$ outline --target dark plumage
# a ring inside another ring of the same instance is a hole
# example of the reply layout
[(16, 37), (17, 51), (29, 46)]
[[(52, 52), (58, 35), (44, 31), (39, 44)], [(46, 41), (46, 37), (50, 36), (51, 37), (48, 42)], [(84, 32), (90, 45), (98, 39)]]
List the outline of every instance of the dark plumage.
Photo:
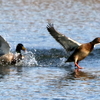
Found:
[(23, 57), (21, 53), (21, 50), (25, 51), (27, 49), (22, 45), (24, 44), (19, 43), (16, 47), (16, 53), (18, 54), (14, 55), (13, 56), (11, 63), (11, 64), (15, 64), (15, 63), (20, 61), (20, 59), (21, 61)]
[(73, 51), (73, 52), (69, 57), (66, 62), (74, 62), (75, 66), (77, 66), (77, 68), (81, 69), (83, 68), (78, 65), (79, 61), (80, 61), (89, 55), (90, 53), (93, 49), (95, 44), (96, 44), (100, 43), (100, 37), (95, 38), (94, 40), (88, 43), (81, 44), (73, 40), (58, 32), (54, 29), (53, 24), (49, 24), (47, 27), (47, 29), (52, 36), (67, 50), (65, 51)]

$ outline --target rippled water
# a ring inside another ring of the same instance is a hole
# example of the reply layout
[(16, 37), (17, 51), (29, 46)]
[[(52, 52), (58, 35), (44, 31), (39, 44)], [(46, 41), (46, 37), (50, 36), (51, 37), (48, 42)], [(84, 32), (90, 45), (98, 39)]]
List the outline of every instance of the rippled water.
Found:
[(67, 55), (63, 48), (52, 38), (46, 29), (47, 23), (53, 23), (55, 28), (60, 32), (73, 39), (81, 43), (88, 42), (92, 40), (96, 37), (100, 36), (100, 0), (44, 0), (0, 0), (0, 34), (7, 40), (11, 47), (11, 52), (15, 51), (16, 44), (22, 42), (27, 49), (27, 52), (24, 54), (25, 58), (22, 62), (19, 63), (14, 66), (4, 65), (0, 66), (0, 99), (3, 100), (91, 100), (100, 100), (100, 70), (99, 66), (100, 58), (100, 45), (96, 46), (92, 53), (85, 59), (78, 64), (85, 68), (79, 71), (75, 70), (73, 63), (69, 63), (65, 64), (64, 62), (67, 57)]

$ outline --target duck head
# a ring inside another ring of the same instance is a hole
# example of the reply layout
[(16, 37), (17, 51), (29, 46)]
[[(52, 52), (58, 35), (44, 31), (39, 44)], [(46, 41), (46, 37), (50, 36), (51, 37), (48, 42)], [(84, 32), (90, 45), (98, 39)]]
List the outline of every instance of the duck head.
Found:
[(91, 43), (95, 45), (96, 44), (100, 43), (100, 37), (98, 37), (94, 39)]
[(22, 45), (24, 44), (19, 43), (16, 47), (16, 51), (17, 53), (21, 53), (21, 50), (25, 51), (27, 49)]

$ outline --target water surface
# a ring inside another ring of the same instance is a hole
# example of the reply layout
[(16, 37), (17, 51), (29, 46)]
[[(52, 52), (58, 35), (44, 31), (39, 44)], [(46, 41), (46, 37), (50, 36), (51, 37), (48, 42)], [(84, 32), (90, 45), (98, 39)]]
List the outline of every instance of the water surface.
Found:
[(27, 49), (27, 53), (24, 54), (26, 58), (22, 62), (15, 65), (16, 66), (2, 65), (0, 67), (0, 98), (3, 100), (91, 100), (100, 100), (100, 71), (99, 64), (100, 60), (100, 45), (96, 46), (92, 53), (85, 59), (78, 64), (85, 68), (79, 71), (75, 70), (74, 63), (69, 63), (65, 64), (64, 62), (67, 58), (67, 54), (60, 44), (54, 40), (47, 31), (46, 27), (48, 23), (53, 23), (56, 30), (77, 41), (81, 43), (88, 42), (92, 40), (96, 37), (100, 37), (100, 0), (62, 0), (57, 0), (59, 1), (53, 0), (0, 0), (0, 35), (4, 37), (7, 40), (11, 47), (11, 51), (14, 52), (16, 47), (17, 43), (23, 43)]

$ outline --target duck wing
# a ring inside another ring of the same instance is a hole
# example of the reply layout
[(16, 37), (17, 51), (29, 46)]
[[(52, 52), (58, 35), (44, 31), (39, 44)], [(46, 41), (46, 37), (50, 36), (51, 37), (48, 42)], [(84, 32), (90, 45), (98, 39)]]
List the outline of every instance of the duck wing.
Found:
[(53, 28), (53, 24), (48, 24), (47, 27), (47, 29), (52, 36), (53, 36), (55, 40), (61, 44), (65, 49), (67, 52), (70, 52), (74, 50), (79, 46), (81, 45), (81, 44), (77, 42), (70, 38), (69, 38), (62, 34), (56, 31), (54, 27)]
[(1, 36), (0, 37), (0, 56), (5, 54), (9, 53), (10, 47), (6, 40)]

